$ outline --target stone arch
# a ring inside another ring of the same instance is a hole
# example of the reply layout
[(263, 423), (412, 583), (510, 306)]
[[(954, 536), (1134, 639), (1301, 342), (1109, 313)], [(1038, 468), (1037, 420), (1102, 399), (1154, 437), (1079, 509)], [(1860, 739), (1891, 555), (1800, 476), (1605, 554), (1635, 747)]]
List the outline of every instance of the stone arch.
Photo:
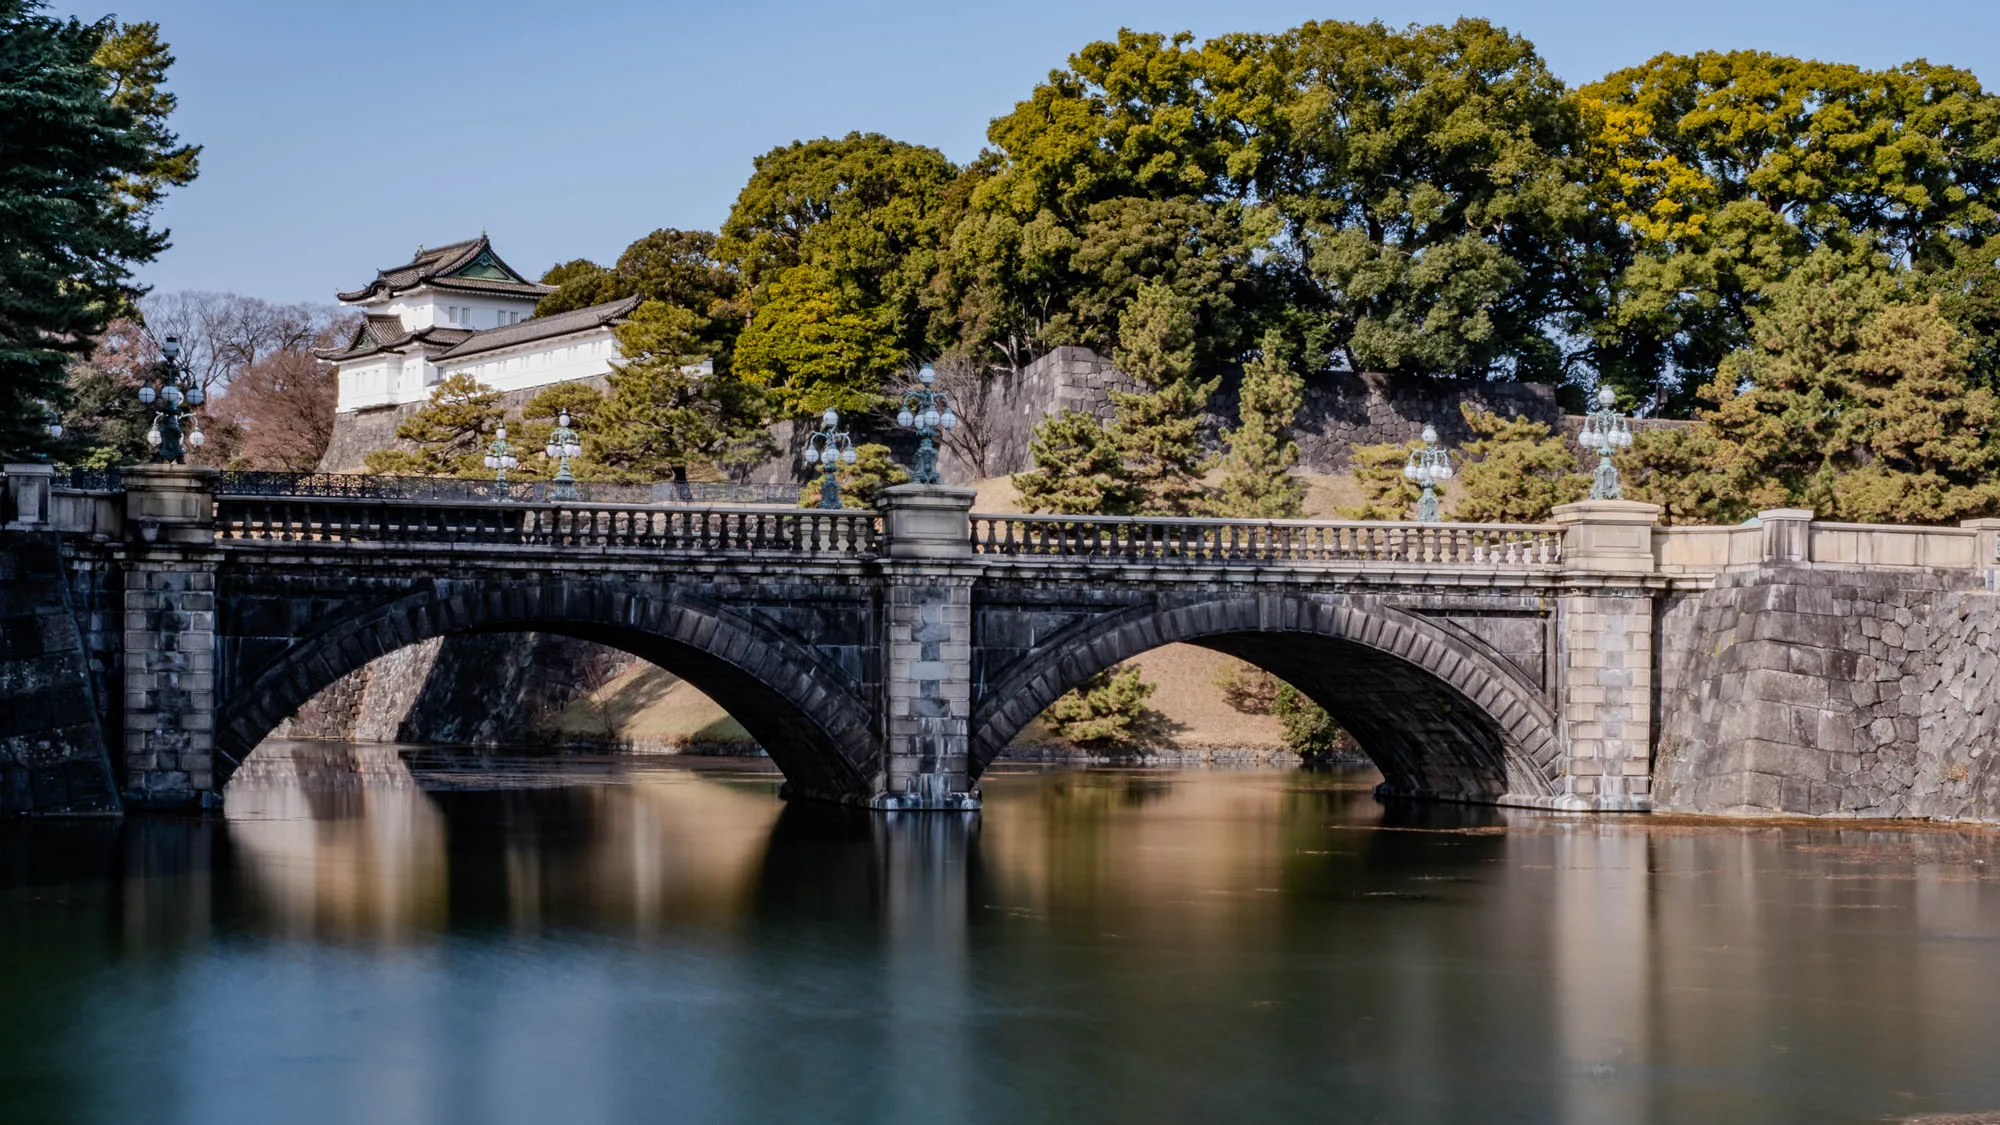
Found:
[(1353, 733), (1384, 774), (1383, 793), (1488, 802), (1506, 797), (1543, 798), (1559, 793), (1562, 768), (1556, 718), (1547, 703), (1522, 680), (1467, 642), (1424, 620), (1365, 597), (1257, 593), (1147, 603), (1078, 623), (1002, 672), (1000, 680), (984, 687), (974, 708), (972, 758), (975, 775), (1036, 715), (1086, 678), (1146, 651), (1179, 641), (1221, 651), (1273, 672), (1313, 698)]
[(342, 618), (298, 641), (274, 659), (232, 675), (218, 713), (213, 787), (218, 791), (259, 741), (321, 689), (378, 657), (428, 638), (457, 633), (533, 631), (565, 635), (622, 649), (678, 674), (720, 704), (768, 751), (795, 794), (865, 802), (880, 766), (872, 713), (849, 676), (797, 642), (742, 614), (696, 596), (603, 586), (572, 580), (539, 581), (442, 583)]

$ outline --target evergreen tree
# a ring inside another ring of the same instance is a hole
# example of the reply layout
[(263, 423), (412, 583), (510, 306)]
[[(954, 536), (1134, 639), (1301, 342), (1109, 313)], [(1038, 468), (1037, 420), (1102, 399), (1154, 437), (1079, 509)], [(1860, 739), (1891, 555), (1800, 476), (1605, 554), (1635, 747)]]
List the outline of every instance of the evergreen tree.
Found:
[[(878, 493), (883, 489), (908, 482), (911, 478), (909, 471), (894, 459), (888, 446), (876, 442), (856, 446), (856, 461), (852, 464), (840, 464), (835, 473), (843, 508), (866, 509), (874, 507)], [(816, 475), (802, 486), (798, 503), (800, 507), (815, 507), (820, 502), (823, 482), (820, 475)]]
[(1137, 667), (1120, 665), (1091, 676), (1081, 685), (1056, 700), (1044, 713), (1044, 717), (1060, 736), (1079, 745), (1098, 746), (1128, 743), (1144, 731), (1152, 712), (1144, 704), (1156, 689), (1156, 685), (1146, 683)]
[(1299, 459), (1298, 447), (1290, 440), (1290, 427), (1304, 399), (1303, 380), (1281, 358), (1282, 337), (1275, 333), (1266, 336), (1262, 352), (1245, 367), (1239, 398), (1239, 426), (1223, 435), (1226, 448), (1222, 461), (1223, 479), (1205, 506), (1212, 514), (1242, 517), (1296, 518), (1304, 513), (1305, 484), (1289, 472)]
[[(192, 157), (173, 171), (172, 138), (159, 123), (172, 102), (158, 92), (158, 80), (170, 58), (154, 53), (134, 88), (115, 89), (112, 75), (94, 59), (118, 33), (109, 20), (89, 24), (49, 17), (38, 0), (0, 0), (0, 459), (18, 459), (52, 448), (45, 426), (66, 397), (65, 374), (72, 357), (86, 355), (110, 318), (130, 303), (132, 266), (153, 260), (168, 244), (167, 234), (149, 226), (149, 212), (165, 182), (184, 182), (193, 175)], [(137, 100), (136, 87), (150, 87), (150, 105)]]
[(1116, 410), (1109, 437), (1139, 498), (1139, 514), (1180, 516), (1193, 514), (1199, 505), (1202, 471), (1208, 459), (1198, 440), (1201, 411), (1220, 380), (1195, 380), (1194, 303), (1161, 283), (1143, 284), (1120, 318), (1119, 344), (1114, 361), (1147, 389), (1110, 394)]
[(1351, 475), (1360, 494), (1360, 503), (1338, 509), (1344, 519), (1375, 521), (1402, 521), (1411, 519), (1420, 497), (1420, 488), (1405, 477), (1403, 471), (1412, 452), (1423, 447), (1420, 441), (1413, 440), (1405, 444), (1383, 443), (1354, 446), (1350, 451)]
[(1462, 404), (1461, 412), (1477, 437), (1462, 448), (1468, 461), (1455, 473), (1459, 488), (1453, 518), (1470, 522), (1532, 523), (1547, 520), (1554, 506), (1582, 499), (1589, 492), (1590, 478), (1578, 469), (1578, 449), (1543, 423), (1519, 417), (1506, 418)]
[(129, 113), (150, 155), (144, 166), (130, 170), (118, 180), (117, 188), (127, 210), (134, 215), (148, 215), (163, 199), (167, 188), (189, 185), (198, 176), (200, 146), (180, 144), (178, 136), (167, 127), (168, 119), (177, 107), (177, 97), (164, 89), (165, 75), (175, 60), (168, 45), (161, 38), (158, 23), (142, 22), (119, 26), (109, 32), (92, 59), (109, 77), (112, 104)]
[(1138, 511), (1141, 495), (1126, 469), (1118, 449), (1102, 424), (1091, 414), (1067, 410), (1045, 419), (1036, 426), (1029, 444), (1033, 470), (1012, 476), (1024, 510), (1035, 513), (1128, 515)]
[(1336, 720), (1313, 700), (1288, 683), (1279, 681), (1270, 711), (1280, 718), (1284, 741), (1288, 748), (1301, 755), (1305, 765), (1322, 764), (1353, 749), (1352, 741)]
[(609, 377), (611, 392), (583, 437), (589, 457), (627, 476), (687, 482), (690, 467), (716, 465), (735, 467), (753, 464), (776, 451), (763, 422), (761, 401), (756, 389), (725, 371), (702, 372), (696, 367), (699, 318), (685, 308), (648, 300), (616, 332), (624, 359)]
[[(403, 422), (397, 429), (397, 438), (418, 444), (416, 452), (394, 449), (372, 451), (364, 460), (369, 473), (387, 475), (480, 477), (491, 473), (482, 463), (496, 430), (505, 421), (499, 393), (464, 371), (447, 376), (436, 386), (428, 403)], [(526, 461), (527, 446), (520, 444), (522, 461)]]
[(847, 415), (875, 409), (885, 401), (883, 390), (902, 369), (902, 354), (896, 346), (889, 309), (858, 304), (843, 293), (833, 274), (812, 264), (786, 270), (765, 288), (761, 303), (736, 342), (735, 367), (743, 379), (764, 391), (782, 416), (811, 417), (831, 407)]

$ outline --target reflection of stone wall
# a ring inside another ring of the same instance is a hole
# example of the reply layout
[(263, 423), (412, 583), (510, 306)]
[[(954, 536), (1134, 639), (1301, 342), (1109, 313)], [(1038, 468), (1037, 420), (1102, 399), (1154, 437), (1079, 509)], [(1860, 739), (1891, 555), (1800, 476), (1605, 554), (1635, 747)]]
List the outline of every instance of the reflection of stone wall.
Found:
[(1656, 809), (1687, 812), (1830, 815), (2000, 820), (2000, 682), (2000, 608), (1993, 593), (1958, 589), (1971, 575), (1881, 568), (1769, 566), (1722, 576), (1713, 589), (1663, 617), (1662, 732), (1656, 763)]
[(621, 651), (592, 643), (544, 633), (458, 635), (427, 640), (382, 657), (322, 690), (271, 736), (280, 739), (492, 745), (517, 744), (538, 739), (548, 719), (630, 667), (638, 659)]

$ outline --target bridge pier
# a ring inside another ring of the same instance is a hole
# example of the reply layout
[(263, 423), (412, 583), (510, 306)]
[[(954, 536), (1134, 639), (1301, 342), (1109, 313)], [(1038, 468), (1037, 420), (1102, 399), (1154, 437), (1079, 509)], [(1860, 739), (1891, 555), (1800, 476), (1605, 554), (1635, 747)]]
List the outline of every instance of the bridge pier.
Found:
[(1557, 599), (1557, 717), (1565, 764), (1552, 807), (1576, 811), (1648, 811), (1651, 805), (1655, 592), (1647, 583), (1655, 568), (1652, 539), (1659, 506), (1629, 501), (1597, 500), (1558, 506), (1552, 518), (1564, 530), (1562, 584)]
[(216, 572), (222, 555), (214, 549), (214, 470), (174, 465), (151, 465), (125, 470), (125, 524), (127, 536), (123, 572), (123, 771), (126, 800), (137, 807), (158, 808), (221, 807), (214, 766), (217, 699)]
[(978, 792), (971, 784), (970, 724), (972, 705), (972, 592), (979, 573), (973, 555), (968, 514), (975, 495), (972, 490), (908, 485), (883, 490), (877, 503), (884, 520), (884, 557), (879, 564), (884, 577), (883, 766), (879, 791), (870, 799), (870, 808), (888, 811), (972, 811), (981, 807)]

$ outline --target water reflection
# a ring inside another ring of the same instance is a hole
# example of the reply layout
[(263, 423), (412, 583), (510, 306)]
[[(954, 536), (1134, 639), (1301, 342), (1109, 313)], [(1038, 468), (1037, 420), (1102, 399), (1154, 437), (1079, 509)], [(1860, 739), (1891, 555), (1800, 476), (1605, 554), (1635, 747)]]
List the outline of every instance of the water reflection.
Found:
[(0, 844), (0, 1120), (109, 1121), (1150, 1120), (1277, 1119), (1618, 1121), (1867, 1120), (2000, 1107), (1992, 1045), (2000, 1040), (2000, 844), (1990, 832), (1581, 818), (1375, 801), (1367, 778), (1276, 773), (1020, 772), (988, 778), (983, 816), (883, 816), (776, 801), (776, 777), (757, 765), (570, 758), (541, 761), (376, 751), (254, 759), (230, 791), (226, 818), (5, 824)]

